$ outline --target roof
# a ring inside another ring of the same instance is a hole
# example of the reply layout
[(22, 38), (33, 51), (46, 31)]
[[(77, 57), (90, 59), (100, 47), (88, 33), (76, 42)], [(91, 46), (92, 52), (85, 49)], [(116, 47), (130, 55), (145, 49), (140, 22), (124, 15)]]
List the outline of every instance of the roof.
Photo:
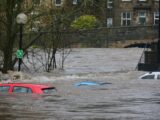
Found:
[(148, 72), (151, 73), (160, 73), (160, 71), (150, 71), (152, 72)]
[(0, 83), (0, 85), (5, 85), (18, 86), (31, 87), (45, 88), (49, 87), (51, 86), (41, 84), (37, 84), (27, 83)]

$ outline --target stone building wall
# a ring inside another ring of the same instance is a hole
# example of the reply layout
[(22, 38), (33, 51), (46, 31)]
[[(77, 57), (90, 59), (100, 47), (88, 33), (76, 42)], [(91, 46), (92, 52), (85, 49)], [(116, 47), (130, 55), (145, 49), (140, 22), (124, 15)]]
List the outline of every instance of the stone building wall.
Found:
[(129, 26), (135, 26), (140, 25), (139, 22), (139, 12), (145, 12), (146, 16), (146, 25), (145, 23), (146, 27), (148, 25), (153, 25), (154, 23), (154, 12), (158, 12), (159, 10), (159, 0), (147, 0), (142, 2), (141, 0), (141, 2), (138, 0), (127, 0), (129, 1), (125, 0), (127, 1), (119, 0), (114, 0), (114, 6), (113, 8), (114, 12), (113, 16), (112, 16), (114, 20), (113, 19), (114, 23), (113, 21), (113, 26), (122, 26), (121, 23), (121, 13), (124, 12), (130, 12), (131, 14), (131, 25)]

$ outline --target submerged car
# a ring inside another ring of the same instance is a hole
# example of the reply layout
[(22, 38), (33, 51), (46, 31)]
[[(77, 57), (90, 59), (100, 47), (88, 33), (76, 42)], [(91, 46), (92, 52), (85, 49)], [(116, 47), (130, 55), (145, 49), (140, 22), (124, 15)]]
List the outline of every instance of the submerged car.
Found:
[(37, 84), (21, 83), (0, 83), (0, 93), (4, 92), (11, 93), (26, 93), (41, 94), (51, 94), (55, 92), (57, 90), (55, 89), (57, 88), (53, 87), (47, 85)]
[(160, 81), (160, 72), (150, 72), (146, 73), (138, 78), (142, 79), (159, 79)]

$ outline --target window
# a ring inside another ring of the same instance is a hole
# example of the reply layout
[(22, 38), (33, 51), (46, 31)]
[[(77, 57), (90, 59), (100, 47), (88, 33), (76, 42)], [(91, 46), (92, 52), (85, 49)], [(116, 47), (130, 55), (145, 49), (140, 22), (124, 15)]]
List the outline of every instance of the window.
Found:
[(154, 79), (154, 75), (147, 75), (143, 77), (141, 78), (143, 79)]
[(46, 94), (51, 94), (56, 92), (56, 90), (53, 86), (52, 88), (46, 88), (41, 90)]
[(33, 0), (33, 4), (36, 5), (40, 5), (41, 1), (42, 0)]
[(61, 6), (62, 2), (61, 0), (55, 0), (55, 6)]
[(146, 23), (146, 12), (142, 11), (140, 12), (139, 13), (139, 24), (141, 25), (145, 25)]
[(76, 5), (78, 1), (77, 0), (73, 0), (73, 5)]
[(132, 1), (130, 0), (121, 0), (124, 1)]
[(138, 3), (147, 3), (148, 0), (138, 0)]
[(32, 93), (32, 90), (30, 88), (22, 87), (17, 87), (17, 86), (13, 88), (13, 92), (18, 93)]
[(113, 0), (107, 0), (107, 8), (109, 9), (113, 8)]
[(154, 12), (154, 25), (158, 25), (159, 23), (159, 12)]
[(0, 86), (0, 92), (8, 92), (9, 88), (11, 87), (7, 86)]
[(40, 21), (36, 21), (36, 19), (32, 24), (31, 22), (31, 27), (30, 31), (34, 32), (38, 32), (40, 28)]
[(37, 11), (32, 11), (31, 14), (33, 16), (35, 16), (39, 14), (39, 12)]
[(113, 24), (113, 19), (111, 18), (107, 18), (107, 27), (111, 27)]
[(131, 13), (129, 12), (125, 12), (121, 13), (121, 25), (124, 26), (130, 26), (131, 24)]
[(148, 0), (137, 0), (140, 2), (146, 2)]

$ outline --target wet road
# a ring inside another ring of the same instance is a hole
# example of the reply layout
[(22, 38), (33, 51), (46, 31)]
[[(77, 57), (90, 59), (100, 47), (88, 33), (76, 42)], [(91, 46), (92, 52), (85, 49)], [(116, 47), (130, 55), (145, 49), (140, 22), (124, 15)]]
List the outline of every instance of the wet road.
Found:
[[(52, 84), (57, 87), (58, 91), (53, 95), (32, 95), (0, 94), (0, 120), (159, 120), (160, 116), (160, 81), (156, 80), (141, 80), (137, 78), (145, 72), (134, 71), (134, 67), (136, 63), (139, 58), (140, 54), (130, 57), (126, 56), (132, 52), (135, 53), (142, 52), (134, 49), (128, 49), (128, 53), (125, 49), (119, 50), (109, 50), (107, 59), (104, 55), (108, 50), (105, 51), (100, 49), (96, 55), (102, 55), (103, 57), (99, 58), (95, 57), (95, 65), (90, 65), (86, 57), (93, 52), (93, 48), (92, 50), (86, 49), (87, 52), (83, 51), (86, 54), (79, 54), (79, 57), (73, 55), (71, 58), (76, 58), (81, 60), (76, 60), (72, 62), (72, 67), (70, 64), (71, 61), (67, 63), (66, 70), (56, 75), (44, 73), (44, 74), (40, 76), (33, 77), (34, 82), (48, 83)], [(111, 83), (112, 84), (105, 84), (101, 86), (75, 86), (75, 84), (82, 81), (95, 81)], [(111, 65), (107, 63), (101, 64), (105, 59), (110, 60)], [(111, 56), (114, 54), (117, 54), (117, 58)], [(128, 65), (127, 65), (122, 62), (126, 60)], [(93, 69), (97, 68), (99, 65), (99, 69)], [(111, 71), (108, 70), (112, 67)], [(130, 61), (133, 64), (129, 64)], [(43, 78), (40, 81), (39, 78)], [(92, 57), (95, 55), (91, 55)], [(84, 72), (84, 68), (86, 68)]]

